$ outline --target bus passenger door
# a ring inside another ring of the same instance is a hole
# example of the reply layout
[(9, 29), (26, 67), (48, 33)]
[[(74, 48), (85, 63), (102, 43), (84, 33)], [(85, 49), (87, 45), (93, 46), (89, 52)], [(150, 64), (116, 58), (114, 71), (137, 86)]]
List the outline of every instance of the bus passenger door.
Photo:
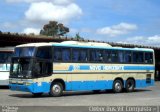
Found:
[(38, 84), (37, 86), (39, 87), (36, 89), (40, 89), (37, 91), (41, 91), (42, 90), (48, 92), (46, 91), (50, 90), (49, 81), (50, 83), (50, 78), (47, 78), (52, 75), (52, 67), (53, 69), (52, 64), (50, 61), (46, 60), (37, 59), (34, 66), (33, 67), (33, 76), (35, 79), (35, 80)]
[[(53, 67), (51, 66), (53, 66), (52, 61), (52, 47), (50, 46), (41, 46), (43, 47), (39, 47), (37, 48), (36, 57), (34, 61), (35, 66), (34, 64), (33, 67), (33, 74), (35, 78), (36, 78), (38, 82), (42, 82), (46, 87), (50, 87), (45, 85), (47, 84), (51, 81), (50, 80), (49, 76), (51, 76), (53, 71)], [(46, 90), (49, 88), (45, 88)]]

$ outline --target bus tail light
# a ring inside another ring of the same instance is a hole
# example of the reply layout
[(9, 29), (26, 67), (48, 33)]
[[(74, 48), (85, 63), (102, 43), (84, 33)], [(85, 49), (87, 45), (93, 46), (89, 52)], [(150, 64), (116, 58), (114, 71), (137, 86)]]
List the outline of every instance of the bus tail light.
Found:
[(147, 74), (146, 77), (146, 83), (151, 83), (151, 74)]

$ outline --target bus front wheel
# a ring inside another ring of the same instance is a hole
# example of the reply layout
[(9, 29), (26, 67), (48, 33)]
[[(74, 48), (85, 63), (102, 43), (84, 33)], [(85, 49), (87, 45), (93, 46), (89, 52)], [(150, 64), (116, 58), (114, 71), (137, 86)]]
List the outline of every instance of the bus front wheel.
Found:
[(51, 96), (58, 97), (62, 95), (63, 91), (63, 85), (61, 83), (57, 82), (53, 82), (50, 89), (50, 93), (49, 93)]
[(127, 92), (133, 92), (135, 87), (135, 83), (133, 79), (129, 79), (126, 81), (125, 88)]
[(113, 84), (113, 90), (115, 93), (119, 93), (122, 92), (123, 86), (122, 81), (120, 80), (115, 80)]

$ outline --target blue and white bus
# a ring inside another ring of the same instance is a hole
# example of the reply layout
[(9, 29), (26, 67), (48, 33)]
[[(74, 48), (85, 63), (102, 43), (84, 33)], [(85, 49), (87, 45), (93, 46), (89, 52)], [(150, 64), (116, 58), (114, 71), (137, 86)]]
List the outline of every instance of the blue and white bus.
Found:
[(10, 67), (11, 57), (13, 53), (14, 49), (13, 47), (3, 47), (5, 48), (0, 48), (0, 86), (8, 86), (9, 84), (9, 77)]
[(152, 49), (140, 48), (127, 48), (113, 47), (105, 43), (83, 42), (69, 41), (58, 43), (35, 43), (20, 45), (15, 48), (15, 53), (11, 63), (10, 80), (9, 78), (10, 83), (9, 85), (11, 90), (18, 91), (23, 91), (32, 93), (34, 95), (41, 95), (44, 93), (48, 93), (52, 96), (61, 96), (63, 93), (63, 91), (86, 91), (91, 90), (97, 92), (101, 90), (113, 89), (114, 92), (119, 93), (124, 89), (128, 92), (132, 92), (136, 88), (142, 88), (154, 85), (154, 73), (155, 65), (154, 52)]

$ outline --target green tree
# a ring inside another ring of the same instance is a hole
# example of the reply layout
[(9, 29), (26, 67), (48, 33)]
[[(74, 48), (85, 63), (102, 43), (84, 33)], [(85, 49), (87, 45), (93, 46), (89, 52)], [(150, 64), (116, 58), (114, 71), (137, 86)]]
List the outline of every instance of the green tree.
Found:
[(80, 36), (79, 31), (77, 34), (76, 32), (75, 38), (79, 40), (82, 39), (83, 41), (84, 38)]
[(62, 23), (59, 23), (55, 21), (50, 21), (49, 24), (46, 24), (42, 27), (44, 28), (40, 31), (40, 35), (55, 36), (60, 36), (61, 35), (62, 36), (67, 33), (69, 32), (69, 28), (64, 26)]

